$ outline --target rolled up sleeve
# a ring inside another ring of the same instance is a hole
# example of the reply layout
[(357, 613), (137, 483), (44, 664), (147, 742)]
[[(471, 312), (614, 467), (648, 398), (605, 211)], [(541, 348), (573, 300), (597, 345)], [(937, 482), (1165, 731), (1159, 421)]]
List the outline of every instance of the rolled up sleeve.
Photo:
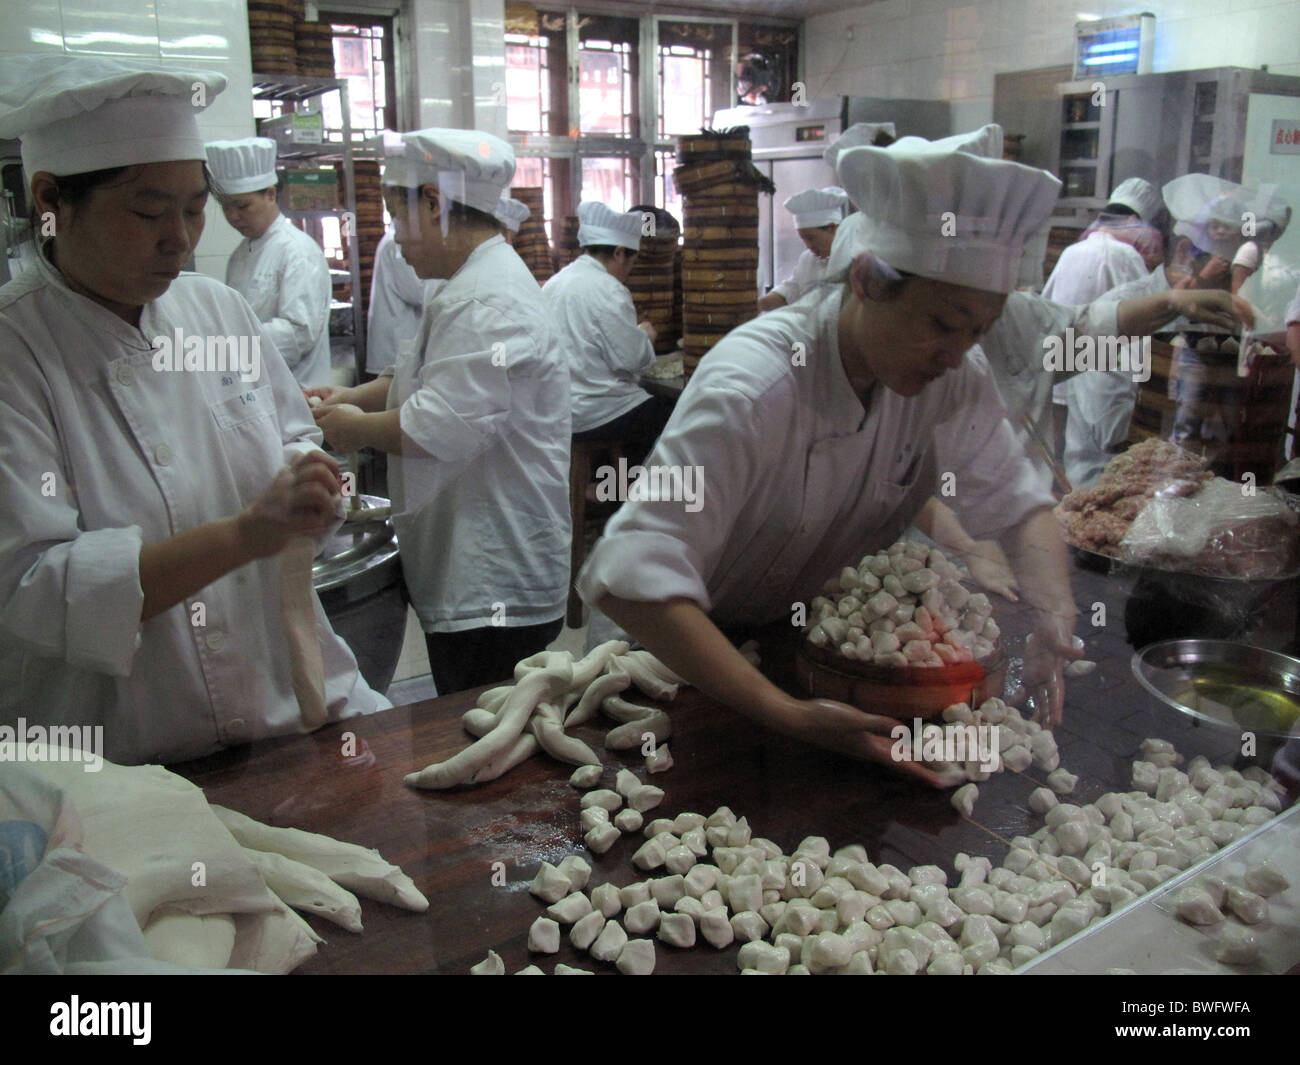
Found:
[(740, 381), (716, 380), (703, 372), (683, 397), (645, 465), (697, 469), (697, 501), (631, 500), (622, 506), (591, 553), (575, 585), (580, 596), (592, 606), (608, 595), (635, 601), (663, 601), (678, 597), (690, 599), (707, 612), (712, 606), (708, 586), (735, 534), (736, 524), (757, 477), (765, 465), (759, 434), (737, 430), (738, 426), (764, 425), (763, 403), (746, 394)]
[(992, 538), (1022, 523), (1032, 512), (1056, 502), (1041, 482), (1010, 424), (986, 363), (972, 357), (964, 373), (958, 412), (935, 428), (936, 452), (940, 474), (951, 471), (955, 476), (955, 495), (942, 499), (956, 511), (968, 533), (975, 539)]

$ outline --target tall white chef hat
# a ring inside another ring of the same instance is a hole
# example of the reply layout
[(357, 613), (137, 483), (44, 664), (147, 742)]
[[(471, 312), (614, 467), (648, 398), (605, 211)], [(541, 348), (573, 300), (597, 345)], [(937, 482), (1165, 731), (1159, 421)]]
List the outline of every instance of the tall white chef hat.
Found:
[(933, 143), (917, 137), (903, 138), (887, 148), (857, 147), (839, 154), (837, 172), (851, 199), (863, 209), (838, 228), (827, 277), (843, 276), (856, 254), (868, 249), (897, 270), (949, 283), (1002, 293), (1015, 289), (1024, 245), (1046, 224), (1059, 193), (1060, 181), (1043, 170), (972, 153), (1001, 151), (1001, 130), (996, 125)]
[(21, 138), (22, 162), (28, 178), (41, 170), (59, 176), (146, 163), (205, 159), (204, 142), (195, 117), (227, 86), (224, 74), (205, 70), (165, 70), (145, 62), (104, 57), (34, 54), (5, 56), (0, 66), (0, 139)]
[(206, 146), (208, 162), (214, 181), (225, 195), (239, 195), (266, 189), (276, 184), (277, 143), (269, 138), (255, 137), (238, 140), (224, 140), (209, 142)]
[(582, 201), (577, 208), (579, 221), (578, 244), (583, 247), (598, 245), (619, 246), (639, 251), (642, 228), (642, 213), (638, 211), (620, 213), (597, 201)]
[(1143, 222), (1150, 223), (1162, 207), (1161, 191), (1144, 179), (1133, 177), (1123, 181), (1114, 188), (1107, 202), (1126, 206), (1133, 210)]
[(494, 135), (480, 131), (443, 128), (429, 128), (405, 133), (395, 137), (390, 134), (383, 135), (386, 158), (382, 182), (387, 185), (416, 188), (426, 185), (436, 186), (443, 196), (493, 216), (503, 193), (509, 186), (515, 171), (515, 156), (509, 144)]
[[(1264, 233), (1274, 240), (1287, 228), (1292, 209), (1276, 192), (1276, 186), (1249, 187), (1204, 174), (1187, 174), (1168, 182), (1162, 190), (1165, 203), (1176, 222), (1173, 232), (1190, 239), (1203, 250), (1230, 260), (1243, 242)], [(1211, 222), (1219, 224), (1211, 231)]]
[(843, 189), (836, 186), (832, 186), (821, 189), (809, 189), (785, 199), (783, 206), (794, 215), (796, 229), (816, 228), (840, 222), (843, 216), (844, 208), (848, 205), (849, 197)]
[(851, 125), (830, 145), (823, 152), (823, 160), (834, 169), (839, 153), (852, 147), (870, 146), (881, 133), (888, 135), (891, 139), (896, 137), (895, 125), (891, 122), (859, 122)]
[(531, 212), (527, 205), (516, 199), (502, 196), (494, 213), (496, 218), (513, 232), (517, 233), (522, 223), (530, 217)]

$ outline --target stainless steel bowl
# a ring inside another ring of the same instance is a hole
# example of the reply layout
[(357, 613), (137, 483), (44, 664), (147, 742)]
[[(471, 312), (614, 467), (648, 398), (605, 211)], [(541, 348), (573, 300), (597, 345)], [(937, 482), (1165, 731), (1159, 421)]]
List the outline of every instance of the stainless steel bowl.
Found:
[(1234, 642), (1220, 640), (1186, 639), (1155, 643), (1134, 654), (1131, 667), (1138, 683), (1161, 703), (1195, 719), (1223, 729), (1285, 739), (1300, 722), (1300, 661), (1284, 654)]

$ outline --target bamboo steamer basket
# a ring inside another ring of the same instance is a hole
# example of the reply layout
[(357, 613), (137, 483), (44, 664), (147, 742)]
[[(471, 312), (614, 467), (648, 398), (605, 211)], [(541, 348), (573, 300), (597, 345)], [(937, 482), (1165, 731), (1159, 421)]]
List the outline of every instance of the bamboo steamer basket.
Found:
[(803, 640), (795, 652), (795, 673), (797, 681), (811, 697), (833, 699), (872, 713), (904, 720), (934, 718), (950, 705), (963, 702), (975, 708), (985, 700), (1003, 694), (1007, 661), (999, 645), (985, 660), (936, 667), (884, 666), (852, 660)]

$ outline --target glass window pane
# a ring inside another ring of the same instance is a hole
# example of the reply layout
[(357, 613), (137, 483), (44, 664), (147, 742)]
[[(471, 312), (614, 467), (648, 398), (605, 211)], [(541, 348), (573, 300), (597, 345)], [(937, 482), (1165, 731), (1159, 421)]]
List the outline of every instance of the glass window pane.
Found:
[(599, 200), (615, 211), (623, 212), (639, 201), (635, 191), (635, 172), (638, 168), (632, 160), (619, 158), (589, 158), (582, 159), (582, 200)]
[(673, 169), (677, 165), (675, 151), (656, 151), (656, 184), (655, 193), (656, 203), (672, 214), (681, 227), (683, 223), (682, 199), (676, 188), (672, 178)]
[(628, 46), (601, 42), (596, 44), (585, 42), (580, 53), (580, 83), (579, 87), (580, 129), (582, 133), (595, 134), (629, 135), (631, 81)]
[(506, 64), (507, 126), (510, 131), (524, 133), (547, 133), (550, 111), (550, 84), (548, 38), (508, 34), (506, 38)]

